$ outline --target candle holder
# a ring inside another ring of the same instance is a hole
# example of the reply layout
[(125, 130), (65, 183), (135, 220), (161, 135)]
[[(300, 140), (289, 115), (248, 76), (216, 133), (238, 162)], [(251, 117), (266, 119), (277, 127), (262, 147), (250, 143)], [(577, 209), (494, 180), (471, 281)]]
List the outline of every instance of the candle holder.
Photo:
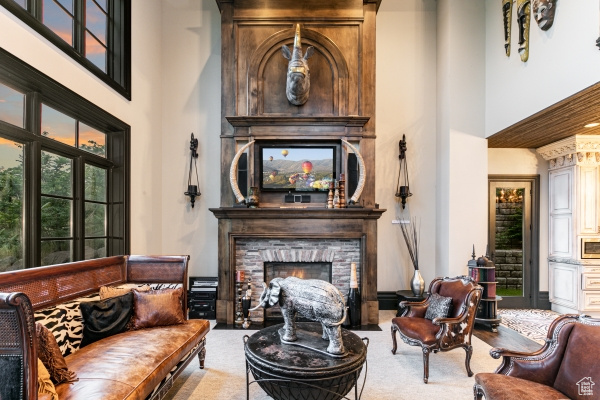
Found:
[(248, 329), (251, 325), (251, 322), (249, 318), (249, 310), (251, 306), (252, 299), (248, 296), (244, 296), (241, 301), (243, 317), (244, 317), (244, 322), (243, 320), (242, 326), (244, 329)]
[(234, 323), (236, 326), (240, 326), (243, 324), (244, 320), (242, 305), (242, 282), (238, 281), (237, 283), (236, 281), (236, 309), (235, 318), (236, 316)]

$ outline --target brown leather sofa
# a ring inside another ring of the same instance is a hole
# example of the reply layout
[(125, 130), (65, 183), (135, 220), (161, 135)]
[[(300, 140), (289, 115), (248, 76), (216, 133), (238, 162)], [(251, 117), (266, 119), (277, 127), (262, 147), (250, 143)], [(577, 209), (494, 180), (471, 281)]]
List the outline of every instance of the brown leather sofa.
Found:
[(495, 347), (489, 352), (493, 358), (502, 358), (502, 363), (494, 373), (480, 373), (475, 375), (474, 398), (478, 400), (485, 396), (485, 400), (506, 400), (523, 399), (534, 400), (583, 399), (587, 400), (600, 399), (600, 319), (593, 319), (587, 316), (565, 315), (558, 318), (550, 325), (546, 342), (540, 350), (532, 353), (515, 352)]
[[(101, 286), (112, 286), (129, 283), (160, 284), (179, 284), (183, 289), (183, 315), (187, 317), (187, 272), (189, 256), (117, 256), (92, 260), (0, 273), (0, 368), (6, 376), (12, 373), (12, 378), (7, 378), (0, 385), (0, 399), (37, 399), (37, 342), (34, 324), (34, 311), (43, 310), (97, 293)], [(161, 399), (177, 377), (197, 354), (203, 369), (205, 350), (205, 337), (211, 327), (207, 320), (188, 320), (184, 323), (129, 331), (105, 338), (77, 350), (65, 357), (68, 368), (77, 374), (79, 380), (73, 383), (61, 383), (55, 387), (60, 400), (79, 399)]]

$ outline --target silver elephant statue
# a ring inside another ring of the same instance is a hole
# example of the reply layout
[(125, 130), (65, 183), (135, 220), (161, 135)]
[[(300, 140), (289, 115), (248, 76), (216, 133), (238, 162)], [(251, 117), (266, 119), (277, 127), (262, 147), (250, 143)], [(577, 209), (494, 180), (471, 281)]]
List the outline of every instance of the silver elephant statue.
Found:
[(313, 279), (304, 280), (294, 277), (272, 279), (268, 286), (263, 282), (264, 289), (258, 305), (253, 310), (263, 307), (267, 308), (279, 304), (284, 320), (282, 340), (292, 342), (297, 340), (296, 331), (296, 316), (299, 315), (307, 319), (321, 323), (323, 330), (322, 338), (329, 341), (327, 352), (336, 355), (344, 354), (345, 350), (342, 338), (341, 325), (346, 318), (347, 314), (344, 298), (340, 291), (332, 284), (323, 280)]

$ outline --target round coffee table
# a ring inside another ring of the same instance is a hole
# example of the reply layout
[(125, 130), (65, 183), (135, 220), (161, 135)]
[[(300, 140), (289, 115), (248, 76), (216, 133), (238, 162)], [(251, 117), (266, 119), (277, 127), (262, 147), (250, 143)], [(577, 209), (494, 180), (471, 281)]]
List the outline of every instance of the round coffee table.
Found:
[[(278, 332), (283, 323), (260, 330), (252, 335), (244, 337), (246, 362), (247, 399), (249, 399), (249, 385), (256, 382), (269, 395), (277, 400), (332, 400), (347, 399), (346, 395), (355, 387), (355, 399), (359, 399), (358, 388), (358, 378), (366, 361), (368, 338), (360, 338), (352, 332), (342, 329), (343, 342), (348, 354), (342, 358), (337, 358), (294, 344), (282, 344)], [(297, 324), (298, 344), (321, 341), (326, 348), (327, 341), (321, 339), (322, 329), (320, 323), (306, 322)], [(253, 375), (254, 381), (249, 381), (249, 372)]]

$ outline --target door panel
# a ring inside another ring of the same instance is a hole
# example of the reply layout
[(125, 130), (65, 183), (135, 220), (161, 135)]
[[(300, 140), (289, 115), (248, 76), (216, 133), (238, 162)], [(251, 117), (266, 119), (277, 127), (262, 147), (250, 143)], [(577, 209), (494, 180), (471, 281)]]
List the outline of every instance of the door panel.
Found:
[(532, 217), (533, 187), (534, 183), (529, 179), (507, 179), (489, 178), (489, 253), (496, 266), (497, 295), (503, 297), (498, 307), (503, 308), (532, 308), (532, 238), (533, 222)]

